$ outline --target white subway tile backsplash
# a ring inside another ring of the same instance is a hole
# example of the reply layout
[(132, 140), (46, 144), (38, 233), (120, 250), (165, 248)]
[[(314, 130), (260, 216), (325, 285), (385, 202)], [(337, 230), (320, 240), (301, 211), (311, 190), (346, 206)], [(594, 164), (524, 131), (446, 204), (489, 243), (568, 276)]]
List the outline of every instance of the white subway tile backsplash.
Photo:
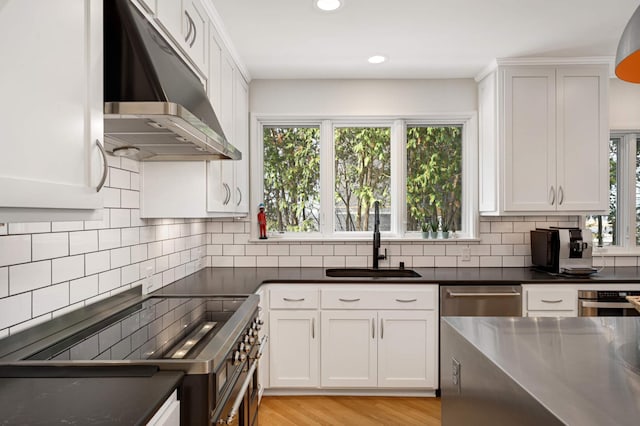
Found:
[(81, 255), (77, 255), (75, 256), (65, 257), (52, 260), (52, 281), (54, 284), (82, 277), (85, 273), (85, 256)]
[(120, 286), (121, 282), (121, 272), (118, 268), (104, 272), (100, 273), (98, 277), (98, 285), (99, 293), (103, 293), (114, 289)]
[(9, 268), (5, 267), (3, 267), (5, 268), (0, 268), (0, 298), (8, 297), (9, 293), (8, 269)]
[(135, 263), (147, 260), (147, 245), (145, 244), (142, 244), (131, 247), (131, 259), (132, 263)]
[[(223, 248), (223, 255), (226, 256), (244, 256), (245, 254), (244, 245), (224, 245)], [(274, 254), (270, 253), (268, 254), (272, 255)]]
[(423, 255), (432, 256), (444, 256), (446, 253), (446, 246), (441, 244), (430, 244), (428, 245), (424, 245), (423, 248)]
[(234, 259), (234, 267), (256, 267), (257, 263), (256, 256), (234, 256), (233, 261)]
[(124, 248), (116, 249), (110, 251), (110, 268), (117, 268), (131, 263), (131, 250), (128, 246)]
[(212, 243), (215, 244), (232, 244), (234, 243), (233, 234), (212, 234)]
[(99, 250), (103, 250), (116, 248), (120, 247), (121, 243), (121, 234), (119, 229), (109, 229), (107, 230), (102, 230), (98, 231), (98, 242)]
[(615, 257), (614, 266), (617, 267), (628, 267), (633, 266), (633, 267), (637, 266), (637, 257), (633, 256), (629, 256), (625, 257)]
[(502, 244), (523, 244), (524, 242), (524, 234), (522, 233), (505, 233), (503, 234), (502, 235)]
[(301, 265), (301, 260), (300, 256), (279, 256), (278, 259), (278, 266), (281, 267), (300, 267)]
[(124, 284), (129, 284), (136, 281), (140, 279), (140, 269), (138, 264), (133, 264), (125, 266), (121, 269), (121, 282), (124, 286)]
[[(212, 262), (212, 267), (234, 267), (234, 257), (216, 256), (211, 256)], [(257, 266), (273, 266), (274, 260), (267, 257), (268, 262), (267, 260), (266, 264)]]
[(38, 316), (61, 308), (65, 306), (69, 305), (69, 282), (54, 285), (37, 290), (33, 292), (33, 316)]
[(162, 254), (165, 255), (172, 253), (175, 251), (175, 240), (164, 240), (166, 241), (162, 241)]
[(433, 256), (414, 256), (413, 259), (413, 267), (434, 267), (435, 265), (435, 257)]
[[(121, 208), (121, 190), (116, 188), (105, 187), (100, 191), (103, 195), (103, 202), (105, 208)], [(85, 225), (85, 229), (87, 229), (86, 224)]]
[(457, 265), (457, 259), (456, 257), (444, 256), (435, 256), (435, 267), (456, 267)]
[(27, 320), (31, 318), (32, 307), (31, 304), (31, 294), (27, 293), (1, 299), (0, 300), (0, 329), (2, 329)]
[(290, 252), (289, 251), (289, 245), (281, 244), (277, 244), (279, 245), (269, 245), (268, 248), (268, 255), (271, 256), (288, 256)]
[(492, 222), (491, 225), (491, 232), (494, 233), (509, 233), (513, 232), (513, 223), (511, 222)]
[(9, 284), (10, 294), (12, 295), (34, 290), (51, 284), (51, 260), (36, 262), (12, 266), (9, 267)]
[(346, 267), (346, 258), (343, 256), (323, 256), (323, 266), (326, 267), (334, 267), (332, 268), (341, 267)]
[[(346, 244), (342, 245), (334, 245), (334, 255), (339, 256), (356, 256), (357, 252), (356, 245), (352, 244)], [(297, 250), (298, 246), (294, 246), (291, 251), (291, 255), (292, 254), (300, 255)]]
[(223, 233), (244, 233), (244, 223), (242, 222), (224, 222), (223, 225)]
[(110, 179), (109, 186), (113, 188), (130, 189), (130, 177), (131, 173), (125, 170), (117, 169), (112, 167), (109, 172), (109, 177)]
[(496, 256), (509, 256), (513, 255), (513, 246), (511, 245), (491, 245), (491, 255)]
[(238, 245), (242, 245), (250, 243), (249, 242), (249, 234), (243, 234), (245, 233), (241, 234), (234, 234), (234, 244)]
[(0, 236), (0, 267), (3, 266), (12, 265), (31, 261), (31, 235), (12, 235), (8, 236)]
[(98, 274), (71, 281), (70, 284), (70, 303), (74, 303), (91, 298), (98, 294)]
[(8, 230), (8, 234), (12, 235), (15, 234), (27, 234), (44, 233), (51, 232), (51, 222), (30, 222), (28, 223), (9, 223)]
[(525, 257), (523, 256), (503, 256), (502, 259), (502, 266), (505, 267), (525, 267)]
[(169, 255), (169, 268), (174, 268), (181, 264), (181, 254), (179, 253), (173, 253)]
[(117, 209), (113, 208), (115, 209), (110, 209), (110, 228), (126, 228), (130, 227), (130, 210), (126, 209)]
[(501, 234), (480, 234), (480, 244), (484, 245), (497, 244), (501, 244), (502, 242), (502, 238)]
[(57, 233), (36, 234), (32, 236), (32, 256), (34, 261), (55, 258), (69, 255), (69, 234), (65, 232)]
[(164, 256), (156, 258), (155, 262), (155, 269), (156, 273), (166, 271), (169, 267), (168, 256)]
[(148, 258), (154, 258), (158, 257), (162, 255), (162, 242), (160, 241), (156, 241), (158, 242), (154, 242), (147, 245)]
[(85, 255), (85, 271), (86, 275), (92, 275), (96, 273), (102, 272), (110, 269), (110, 251), (102, 251), (100, 252), (90, 253)]
[(126, 190), (122, 189), (121, 192), (121, 208), (137, 209), (139, 208), (140, 200), (140, 193), (137, 191)]
[(480, 267), (502, 267), (502, 257), (498, 256), (480, 256)]
[(345, 261), (346, 266), (349, 267), (365, 267), (369, 266), (367, 264), (368, 260), (367, 256), (346, 256)]
[(206, 231), (209, 233), (214, 233), (221, 234), (222, 232), (222, 228), (223, 222), (217, 221), (211, 221), (213, 222), (208, 222), (206, 225)]
[(63, 232), (76, 231), (80, 231), (84, 229), (84, 222), (80, 221), (74, 221), (70, 222), (51, 222), (52, 232)]
[(124, 246), (129, 246), (138, 245), (140, 242), (139, 234), (140, 236), (139, 228), (134, 227), (132, 228), (125, 228), (121, 229), (121, 244), (124, 248)]
[(93, 252), (98, 250), (98, 231), (83, 231), (81, 232), (72, 232), (69, 234), (70, 250), (70, 255)]
[(160, 225), (155, 227), (155, 239), (156, 241), (160, 240), (164, 240), (169, 238), (169, 225), (164, 224), (166, 225)]
[(424, 254), (423, 248), (422, 244), (409, 245), (403, 244), (401, 247), (401, 252), (402, 256), (420, 256)]
[[(334, 249), (333, 245), (313, 245), (312, 248), (312, 255), (315, 256), (332, 256), (334, 253)], [(271, 255), (271, 253), (268, 254)]]

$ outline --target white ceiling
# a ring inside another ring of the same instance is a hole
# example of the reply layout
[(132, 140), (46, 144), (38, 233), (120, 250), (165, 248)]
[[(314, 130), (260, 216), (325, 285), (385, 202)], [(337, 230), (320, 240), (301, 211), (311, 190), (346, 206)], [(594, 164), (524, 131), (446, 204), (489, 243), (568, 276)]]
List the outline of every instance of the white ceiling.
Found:
[[(614, 56), (621, 33), (638, 4), (637, 0), (346, 0), (342, 8), (334, 12), (321, 12), (314, 7), (311, 0), (211, 0), (219, 15), (240, 59), (254, 79), (307, 78), (456, 78), (473, 77), (497, 58), (534, 57)], [(381, 53), (389, 58), (387, 62), (379, 65), (368, 64), (367, 57)]]

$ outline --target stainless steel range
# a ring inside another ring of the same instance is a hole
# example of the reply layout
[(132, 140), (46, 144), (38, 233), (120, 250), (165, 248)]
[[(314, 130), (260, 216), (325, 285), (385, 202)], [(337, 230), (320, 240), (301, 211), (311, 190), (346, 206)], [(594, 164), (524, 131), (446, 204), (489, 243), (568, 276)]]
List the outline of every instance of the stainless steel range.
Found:
[(262, 322), (258, 317), (258, 296), (252, 295), (247, 297), (152, 297), (130, 304), (105, 318), (84, 327), (77, 325), (56, 333), (55, 342), (48, 336), (46, 345), (33, 343), (8, 354), (0, 354), (2, 362), (17, 361), (21, 364), (72, 365), (154, 365), (163, 370), (179, 370), (187, 373), (179, 390), (181, 405), (181, 424), (190, 425), (231, 424), (246, 425), (257, 425), (258, 395), (258, 361), (267, 337), (258, 335)]

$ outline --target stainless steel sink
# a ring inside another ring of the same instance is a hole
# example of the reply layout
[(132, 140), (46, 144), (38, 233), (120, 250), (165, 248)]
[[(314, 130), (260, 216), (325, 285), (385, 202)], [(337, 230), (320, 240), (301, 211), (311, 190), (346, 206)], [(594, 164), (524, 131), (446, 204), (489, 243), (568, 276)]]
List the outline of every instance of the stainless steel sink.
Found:
[(421, 275), (410, 269), (377, 269), (355, 268), (336, 268), (332, 269), (326, 269), (326, 277), (389, 277), (393, 278), (398, 277), (421, 277)]

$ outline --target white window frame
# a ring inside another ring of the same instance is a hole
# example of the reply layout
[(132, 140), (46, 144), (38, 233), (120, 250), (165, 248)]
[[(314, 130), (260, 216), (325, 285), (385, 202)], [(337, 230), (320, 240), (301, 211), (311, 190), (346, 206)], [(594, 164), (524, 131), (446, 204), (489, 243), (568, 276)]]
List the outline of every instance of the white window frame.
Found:
[(617, 199), (618, 203), (617, 210), (617, 235), (618, 245), (614, 246), (595, 247), (595, 255), (623, 255), (627, 254), (636, 255), (640, 254), (640, 245), (636, 245), (636, 178), (635, 174), (636, 164), (636, 146), (640, 137), (640, 131), (610, 131), (610, 139), (619, 139), (618, 154)]
[[(251, 134), (250, 147), (251, 217), (256, 217), (258, 204), (262, 202), (264, 192), (263, 169), (264, 154), (263, 143), (263, 126), (320, 126), (320, 232), (269, 234), (269, 240), (258, 240), (258, 226), (255, 220), (251, 222), (251, 240), (264, 242), (273, 241), (312, 241), (316, 240), (337, 241), (367, 241), (371, 239), (371, 232), (358, 231), (354, 232), (334, 232), (334, 201), (335, 175), (333, 161), (322, 161), (326, 158), (332, 159), (334, 151), (334, 127), (391, 127), (391, 210), (392, 218), (390, 231), (381, 232), (381, 236), (386, 240), (421, 240), (420, 232), (406, 231), (406, 126), (453, 125), (462, 125), (462, 131), (462, 228), (464, 232), (458, 232), (456, 241), (478, 241), (479, 216), (478, 201), (478, 128), (476, 112), (460, 113), (396, 116), (335, 116), (327, 117), (278, 114), (251, 114)], [(452, 239), (427, 241), (451, 242)]]

